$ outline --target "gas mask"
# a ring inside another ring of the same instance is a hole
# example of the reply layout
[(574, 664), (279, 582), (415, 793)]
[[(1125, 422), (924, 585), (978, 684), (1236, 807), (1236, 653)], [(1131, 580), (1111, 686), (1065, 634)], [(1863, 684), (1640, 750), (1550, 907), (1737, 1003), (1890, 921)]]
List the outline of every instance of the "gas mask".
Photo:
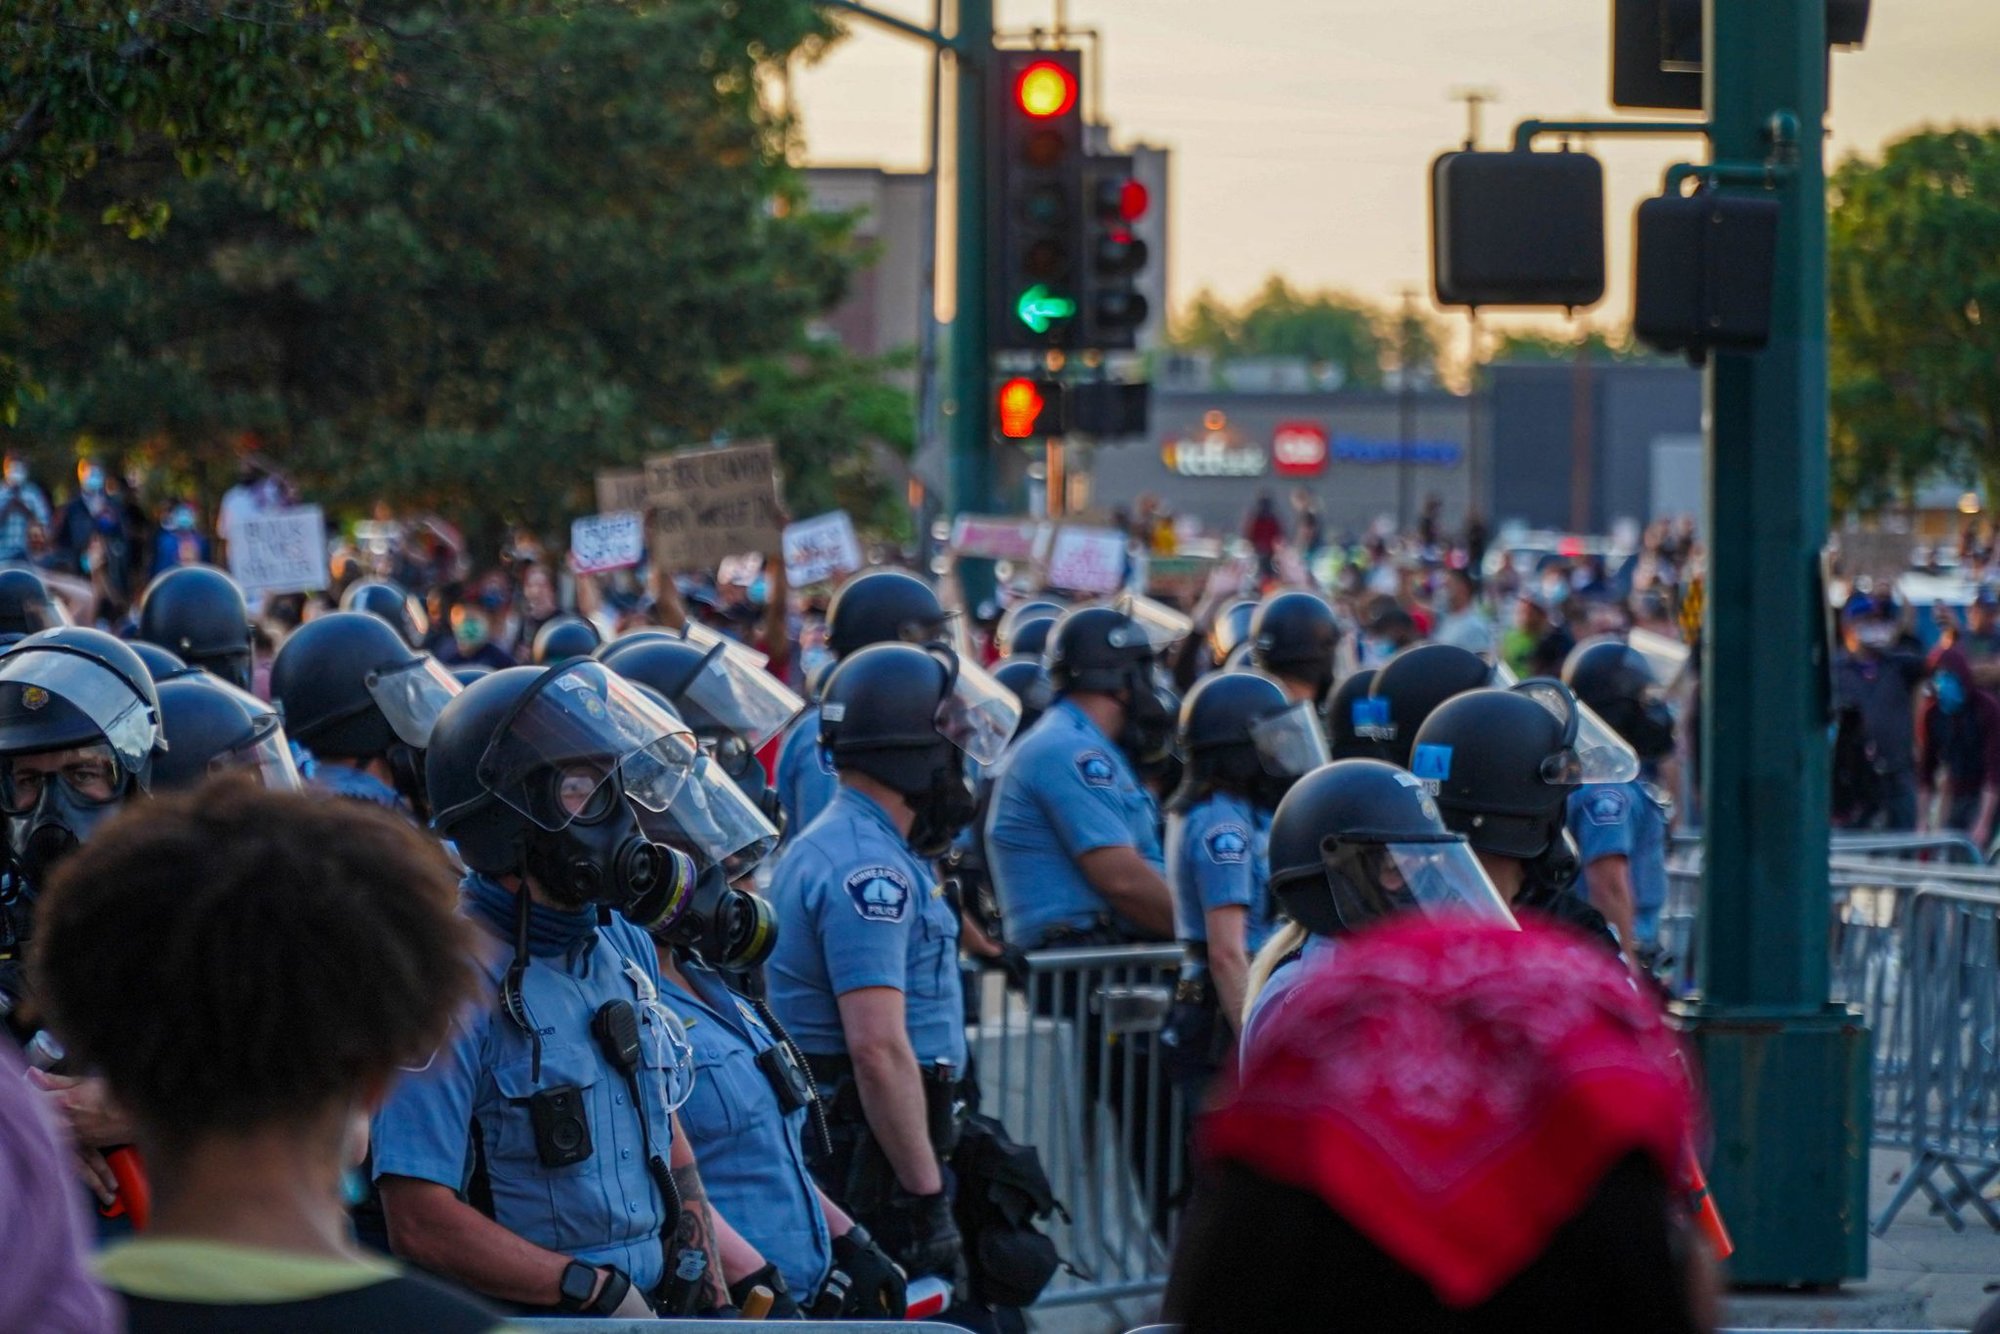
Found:
[(1642, 761), (1651, 761), (1671, 753), (1674, 747), (1674, 715), (1670, 706), (1658, 698), (1648, 697), (1621, 708), (1614, 724)]
[(1141, 668), (1134, 676), (1126, 698), (1124, 725), (1117, 740), (1119, 747), (1137, 767), (1153, 765), (1170, 755), (1177, 712), (1167, 691), (1152, 680), (1150, 672)]
[(1559, 817), (1551, 825), (1547, 844), (1540, 854), (1525, 861), (1525, 877), (1519, 901), (1529, 906), (1547, 903), (1571, 889), (1581, 871), (1580, 849)]
[(87, 839), (103, 822), (118, 811), (130, 786), (106, 749), (95, 747), (73, 752), (74, 762), (52, 771), (18, 771), (18, 760), (0, 761), (0, 798), (4, 798), (8, 817), (9, 848), (14, 865), (29, 887), (44, 887), (55, 864)]
[(765, 899), (732, 885), (721, 867), (711, 865), (700, 871), (685, 894), (678, 895), (669, 915), (648, 927), (654, 936), (673, 947), (697, 955), (710, 966), (729, 971), (747, 971), (764, 963), (778, 941), (775, 911)]
[(930, 859), (942, 856), (958, 833), (970, 824), (977, 812), (977, 802), (964, 774), (964, 755), (955, 747), (943, 747), (943, 763), (933, 770), (931, 786), (924, 791), (905, 795), (915, 815), (906, 840), (920, 857)]
[[(618, 912), (645, 928), (670, 915), (695, 878), (694, 862), (686, 854), (646, 839), (634, 809), (613, 780), (600, 783), (584, 807), (567, 825), (556, 831), (535, 830), (526, 840), (524, 868), (547, 894), (575, 909), (595, 904)], [(567, 780), (558, 772), (551, 777), (558, 785)]]

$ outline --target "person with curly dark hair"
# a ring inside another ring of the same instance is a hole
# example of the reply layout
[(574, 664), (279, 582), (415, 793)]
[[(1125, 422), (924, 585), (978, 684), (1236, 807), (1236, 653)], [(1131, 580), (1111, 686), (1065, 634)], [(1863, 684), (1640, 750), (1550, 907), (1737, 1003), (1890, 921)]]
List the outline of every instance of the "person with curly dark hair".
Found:
[(404, 1067), (422, 1066), (442, 1041), (472, 982), (467, 924), (456, 913), (456, 874), (438, 845), (397, 816), (359, 803), (327, 803), (230, 778), (123, 813), (62, 864), (43, 896), (33, 962), (55, 1031), (74, 1060), (100, 1074), (133, 1123), (154, 1199), (149, 1230), (102, 1255), (99, 1273), (125, 1303), (131, 1333), (346, 1330), (464, 1334), (496, 1327), (499, 1317), (469, 1299), (363, 1251), (351, 1237), (342, 1184), (365, 1150), (368, 1120)]

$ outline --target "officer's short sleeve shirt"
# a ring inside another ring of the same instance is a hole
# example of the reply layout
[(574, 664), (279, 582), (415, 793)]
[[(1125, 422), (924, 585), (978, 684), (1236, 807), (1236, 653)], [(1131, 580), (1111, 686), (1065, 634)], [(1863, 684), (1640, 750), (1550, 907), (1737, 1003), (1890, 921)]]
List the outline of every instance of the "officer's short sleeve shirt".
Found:
[(822, 753), (819, 741), (819, 709), (813, 706), (804, 711), (788, 728), (780, 747), (776, 769), (778, 798), (785, 815), (785, 834), (788, 841), (804, 831), (833, 798), (838, 786), (836, 775)]
[(1183, 813), (1169, 817), (1167, 857), (1168, 877), (1174, 891), (1178, 937), (1184, 942), (1207, 942), (1206, 913), (1229, 906), (1246, 908), (1246, 943), (1253, 954), (1269, 934), (1271, 923), (1267, 896), (1269, 815), (1239, 796), (1219, 792)]

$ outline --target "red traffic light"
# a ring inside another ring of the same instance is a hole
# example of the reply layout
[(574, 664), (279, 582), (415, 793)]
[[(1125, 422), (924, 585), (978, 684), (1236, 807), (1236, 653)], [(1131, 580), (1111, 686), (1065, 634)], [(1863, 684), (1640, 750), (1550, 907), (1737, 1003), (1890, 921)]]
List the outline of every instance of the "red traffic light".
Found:
[(1118, 215), (1127, 222), (1135, 222), (1145, 215), (1150, 203), (1149, 193), (1143, 183), (1129, 178), (1118, 189)]
[(1018, 440), (1033, 438), (1036, 433), (1036, 426), (1048, 404), (1040, 383), (1031, 378), (1017, 377), (1003, 382), (999, 387), (996, 401), (1000, 433), (1004, 438)]
[(1034, 119), (1048, 119), (1064, 115), (1074, 107), (1077, 99), (1077, 82), (1073, 72), (1054, 61), (1042, 60), (1026, 65), (1015, 80), (1014, 101), (1022, 112)]

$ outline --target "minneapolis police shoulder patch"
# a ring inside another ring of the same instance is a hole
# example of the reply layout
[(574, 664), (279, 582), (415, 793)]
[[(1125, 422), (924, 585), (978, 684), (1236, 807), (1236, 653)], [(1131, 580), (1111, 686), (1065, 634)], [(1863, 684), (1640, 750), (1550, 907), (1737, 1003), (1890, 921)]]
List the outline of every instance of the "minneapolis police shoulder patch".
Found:
[(907, 876), (897, 868), (885, 865), (872, 865), (855, 870), (845, 880), (843, 886), (856, 911), (864, 920), (893, 923), (903, 921), (912, 898), (912, 885)]
[(1583, 814), (1592, 825), (1613, 826), (1622, 823), (1626, 816), (1629, 804), (1627, 795), (1623, 789), (1612, 786), (1603, 786), (1595, 789), (1585, 798)]
[(1210, 860), (1217, 864), (1241, 864), (1247, 860), (1249, 852), (1249, 837), (1243, 826), (1235, 823), (1218, 824), (1208, 832), (1204, 840), (1204, 846)]
[(1117, 771), (1107, 755), (1100, 751), (1090, 750), (1077, 756), (1075, 764), (1084, 782), (1092, 787), (1110, 787), (1114, 785)]

